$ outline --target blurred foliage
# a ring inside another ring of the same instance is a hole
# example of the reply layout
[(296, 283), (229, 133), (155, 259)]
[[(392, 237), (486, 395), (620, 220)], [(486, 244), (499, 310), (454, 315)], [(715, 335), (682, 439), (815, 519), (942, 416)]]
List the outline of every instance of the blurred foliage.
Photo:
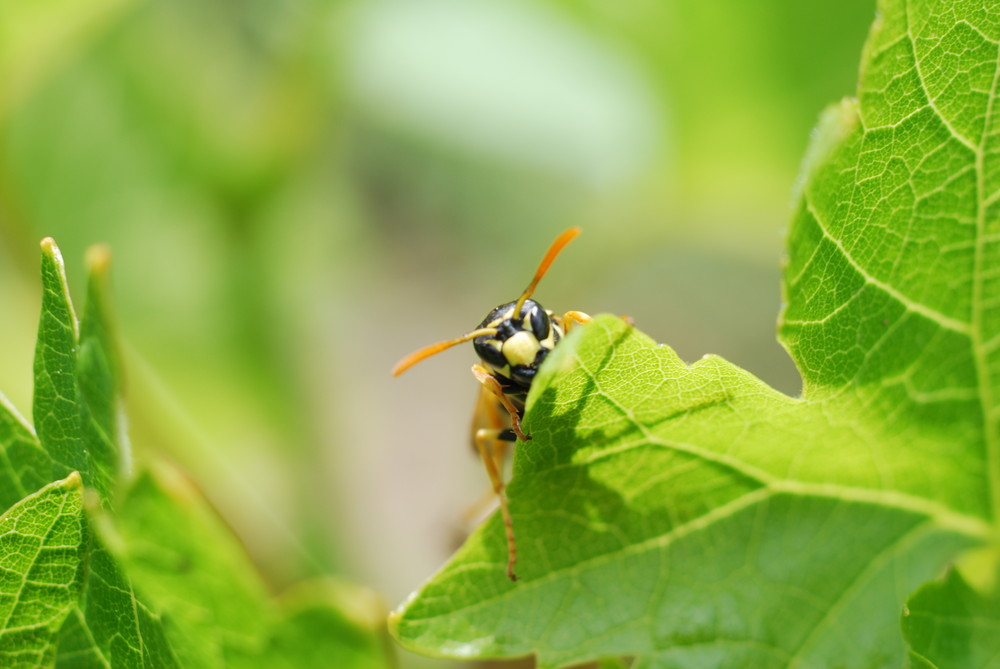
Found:
[(0, 10), (0, 309), (0, 385), (17, 406), (29, 406), (32, 346), (37, 312), (37, 240), (54, 235), (70, 259), (98, 240), (109, 243), (117, 256), (115, 290), (123, 332), (132, 346), (125, 359), (134, 446), (166, 452), (194, 473), (276, 583), (336, 569), (372, 584), (394, 601), (410, 590), (448, 554), (453, 526), (486, 480), (465, 448), (473, 385), (457, 353), (418, 373), (412, 385), (391, 384), (387, 372), (396, 358), (418, 346), (463, 331), (524, 285), (548, 240), (570, 223), (587, 231), (541, 286), (538, 298), (551, 307), (627, 313), (689, 360), (717, 352), (786, 392), (798, 390), (798, 376), (774, 338), (782, 237), (801, 156), (820, 109), (854, 90), (858, 54), (875, 9), (871, 0), (837, 3), (690, 1), (311, 0), (295, 3), (213, 0), (148, 3), (105, 0), (7, 1)]
[[(0, 665), (11, 669), (49, 667), (200, 667), (319, 666), (317, 656), (334, 666), (373, 669), (392, 665), (383, 636), (385, 612), (376, 594), (329, 578), (306, 580), (277, 600), (238, 540), (187, 478), (149, 453), (133, 459), (121, 405), (118, 353), (108, 296), (109, 255), (105, 247), (94, 247), (88, 258), (90, 269), (86, 306), (78, 320), (69, 295), (61, 255), (51, 239), (42, 241), (42, 304), (36, 355), (33, 399), (34, 429), (0, 394), (0, 478), (7, 483), (0, 521), (0, 602), (4, 623), (0, 629)], [(50, 483), (35, 491), (39, 479)]]

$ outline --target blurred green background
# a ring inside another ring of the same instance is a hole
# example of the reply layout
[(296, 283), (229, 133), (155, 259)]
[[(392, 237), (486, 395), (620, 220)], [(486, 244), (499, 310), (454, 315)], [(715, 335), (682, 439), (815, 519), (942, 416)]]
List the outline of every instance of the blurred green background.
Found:
[(798, 374), (775, 339), (783, 240), (801, 157), (822, 107), (853, 92), (861, 47), (875, 12), (873, 1), (729, 0), (271, 0), (3, 0), (0, 20), (0, 387), (25, 414), (30, 413), (31, 367), (39, 301), (38, 240), (52, 235), (62, 248), (75, 294), (81, 294), (84, 249), (107, 241), (115, 254), (115, 296), (127, 357), (131, 431), (136, 452), (172, 458), (190, 470), (241, 536), (276, 589), (313, 572), (337, 572), (375, 588), (393, 606), (443, 562), (467, 529), (463, 514), (487, 488), (487, 479), (467, 443), (474, 392), (471, 348), (447, 352), (393, 381), (388, 371), (399, 357), (420, 346), (463, 333), (524, 287), (550, 241), (569, 224), (584, 227), (535, 294), (550, 309), (630, 314), (641, 328), (691, 361), (717, 352), (785, 392), (799, 392)]

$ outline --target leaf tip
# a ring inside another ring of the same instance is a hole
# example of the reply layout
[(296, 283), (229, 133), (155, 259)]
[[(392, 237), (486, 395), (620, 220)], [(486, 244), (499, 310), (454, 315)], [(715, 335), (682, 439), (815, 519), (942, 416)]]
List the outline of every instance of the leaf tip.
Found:
[(69, 489), (81, 488), (83, 484), (81, 474), (77, 471), (72, 471), (62, 482), (62, 487)]
[(58, 246), (52, 237), (46, 237), (40, 241), (40, 245), (43, 255), (54, 259), (61, 264), (62, 260), (61, 253)]
[(396, 639), (400, 639), (399, 633), (399, 629), (410, 605), (417, 599), (420, 591), (414, 591), (400, 604), (392, 611), (387, 615), (387, 625), (389, 633)]
[(403, 613), (402, 609), (397, 609), (390, 612), (387, 617), (387, 627), (390, 634), (394, 639), (399, 639), (399, 627)]
[(106, 244), (96, 244), (88, 248), (86, 255), (86, 263), (91, 275), (103, 277), (107, 275), (110, 267), (112, 256), (110, 247)]

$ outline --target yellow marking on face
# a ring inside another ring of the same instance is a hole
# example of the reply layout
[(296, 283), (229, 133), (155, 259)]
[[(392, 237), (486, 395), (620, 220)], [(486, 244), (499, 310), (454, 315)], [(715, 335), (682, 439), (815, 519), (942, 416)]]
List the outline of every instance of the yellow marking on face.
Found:
[(495, 318), (495, 319), (485, 326), (486, 327), (495, 328), (505, 321), (511, 320), (513, 312), (513, 307), (506, 310)]
[(507, 361), (512, 365), (529, 365), (533, 364), (536, 356), (540, 349), (540, 345), (534, 335), (526, 331), (519, 331), (509, 338), (504, 342), (502, 351)]

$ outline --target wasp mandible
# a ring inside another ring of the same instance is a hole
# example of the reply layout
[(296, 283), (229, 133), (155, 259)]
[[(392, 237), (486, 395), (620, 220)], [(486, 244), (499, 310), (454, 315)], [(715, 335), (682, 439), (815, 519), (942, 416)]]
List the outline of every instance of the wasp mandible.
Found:
[(541, 261), (531, 282), (516, 300), (504, 303), (491, 310), (475, 329), (457, 338), (430, 345), (402, 358), (392, 371), (393, 376), (398, 376), (417, 363), (461, 343), (471, 341), (482, 363), (473, 365), (472, 372), (481, 385), (473, 419), (473, 440), (487, 470), (495, 493), (498, 497), (506, 534), (508, 549), (507, 576), (513, 581), (518, 580), (514, 570), (518, 558), (513, 523), (508, 507), (502, 473), (508, 444), (531, 439), (521, 428), (526, 398), (539, 366), (573, 324), (584, 324), (591, 320), (587, 314), (570, 310), (560, 317), (530, 298), (560, 251), (582, 232), (578, 226), (565, 231), (554, 241)]

